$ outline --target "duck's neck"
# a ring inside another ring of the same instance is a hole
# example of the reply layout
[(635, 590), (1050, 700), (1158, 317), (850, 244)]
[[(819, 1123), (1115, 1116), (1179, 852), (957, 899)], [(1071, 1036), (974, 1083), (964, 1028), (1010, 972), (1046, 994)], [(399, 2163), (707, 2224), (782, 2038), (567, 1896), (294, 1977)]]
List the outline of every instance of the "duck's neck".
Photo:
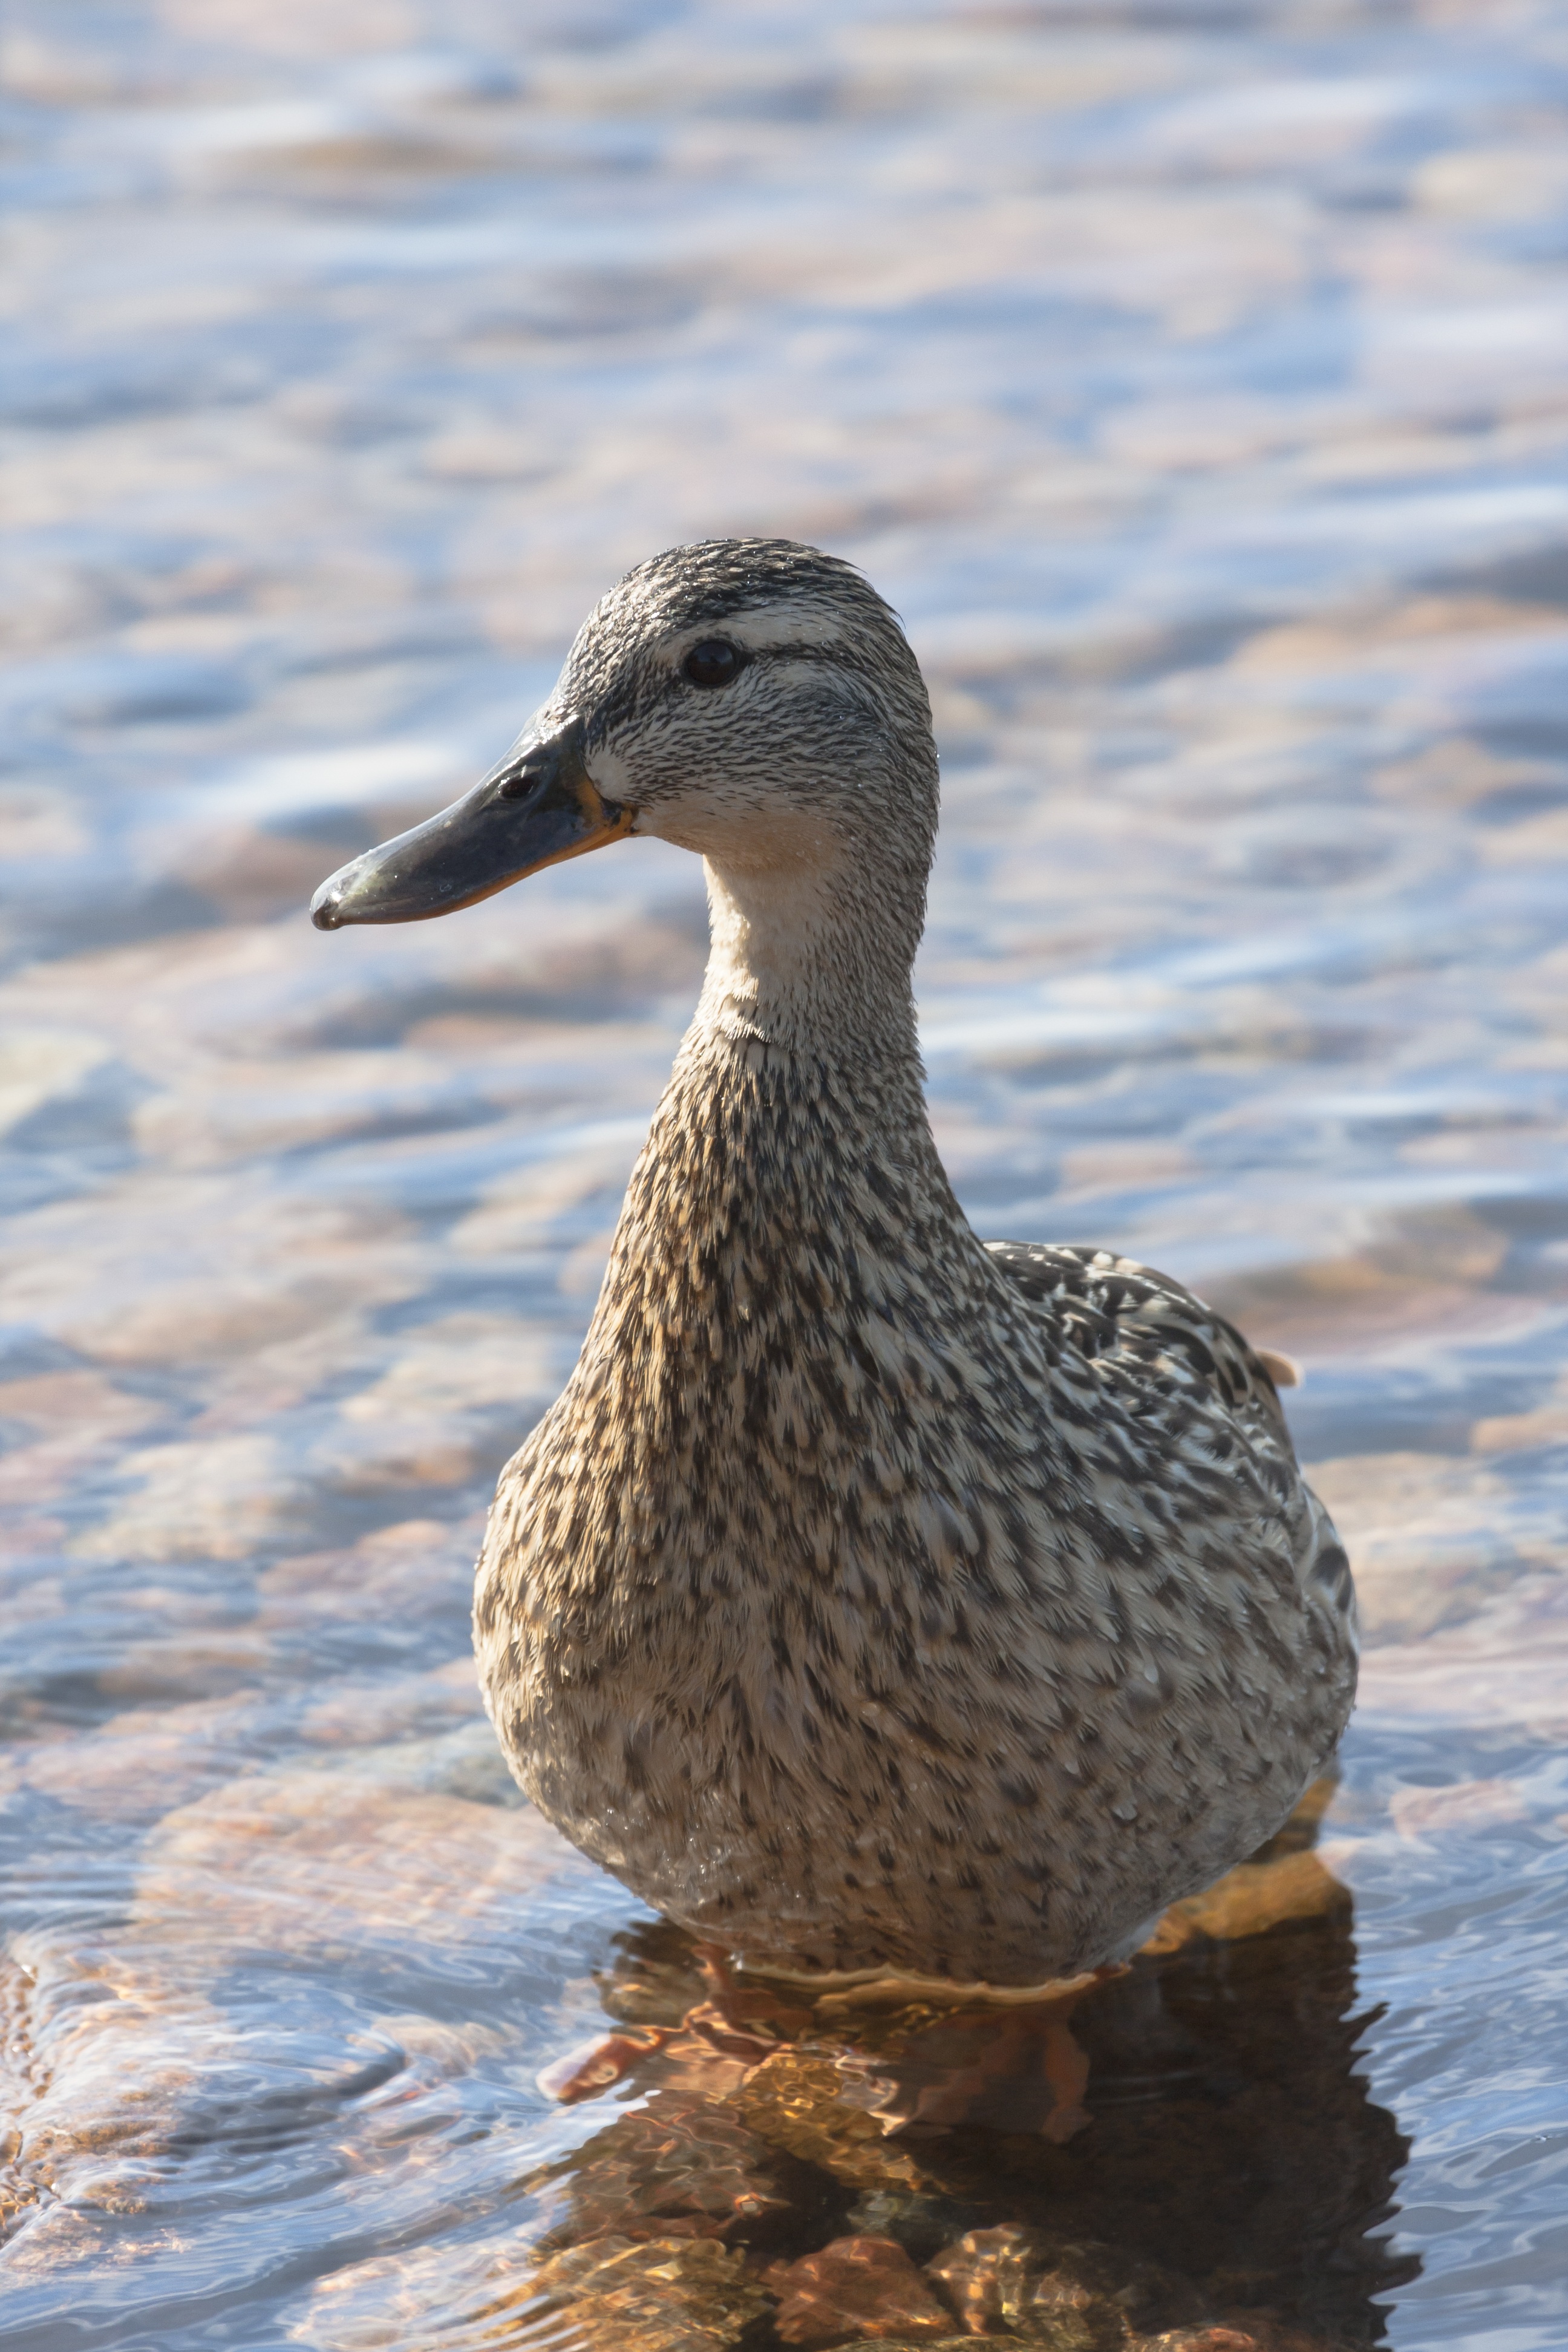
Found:
[(919, 1095), (920, 1069), (910, 971), (923, 918), (923, 887), (902, 874), (847, 866), (759, 866), (706, 861), (712, 943), (702, 992), (688, 1047), (701, 1039), (712, 1046), (761, 1045), (816, 1060), (879, 1064), (889, 1079), (906, 1074)]
[(637, 1422), (662, 1380), (694, 1378), (693, 1346), (712, 1372), (741, 1360), (783, 1363), (800, 1346), (820, 1354), (824, 1331), (894, 1311), (896, 1301), (950, 1325), (963, 1320), (994, 1279), (990, 1263), (951, 1192), (925, 1108), (907, 956), (868, 968), (823, 901), (741, 887), (713, 874), (714, 944), (703, 995), (631, 1180), (584, 1360), (584, 1378), (632, 1385), (627, 1414)]

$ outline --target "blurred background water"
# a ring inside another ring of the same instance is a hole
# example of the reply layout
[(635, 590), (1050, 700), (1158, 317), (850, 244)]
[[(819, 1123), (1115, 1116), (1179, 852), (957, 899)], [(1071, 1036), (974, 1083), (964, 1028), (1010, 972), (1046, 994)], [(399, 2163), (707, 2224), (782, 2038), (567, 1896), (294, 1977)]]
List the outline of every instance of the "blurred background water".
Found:
[[(1164, 2001), (1164, 2051), (1133, 1997), (1087, 2031), (1108, 2106), (1037, 2194), (1098, 2198), (1098, 2236), (1188, 2267), (1339, 2342), (1545, 2352), (1568, 2341), (1568, 13), (1552, 0), (11, 0), (0, 42), (5, 207), (3, 884), (0, 1467), (7, 1538), (0, 1706), (0, 2315), (16, 2347), (502, 2344), (538, 2326), (528, 2261), (581, 2147), (647, 2093), (559, 2107), (534, 2074), (689, 1961), (511, 1797), (477, 1706), (468, 1651), (468, 1570), (494, 1472), (572, 1365), (625, 1179), (696, 991), (706, 931), (697, 866), (655, 843), (566, 866), (446, 924), (321, 938), (300, 910), (325, 871), (462, 789), (512, 740), (602, 589), (653, 549), (719, 531), (788, 533), (850, 555), (901, 610), (933, 688), (945, 813), (919, 992), (939, 1139), (983, 1234), (1104, 1242), (1176, 1273), (1307, 1369), (1291, 1419), (1356, 1560), (1369, 1640), (1363, 1700), (1317, 1853), (1355, 1905), (1139, 1967)], [(580, 2303), (577, 2340), (718, 2345), (768, 2325), (733, 2294), (686, 2321)], [(1116, 2207), (1137, 2146), (1173, 2161)], [(1207, 2185), (1202, 2215), (1168, 2201), (1185, 2161)], [(881, 2178), (821, 2158), (822, 2196)], [(963, 2197), (994, 2220), (973, 2151)]]

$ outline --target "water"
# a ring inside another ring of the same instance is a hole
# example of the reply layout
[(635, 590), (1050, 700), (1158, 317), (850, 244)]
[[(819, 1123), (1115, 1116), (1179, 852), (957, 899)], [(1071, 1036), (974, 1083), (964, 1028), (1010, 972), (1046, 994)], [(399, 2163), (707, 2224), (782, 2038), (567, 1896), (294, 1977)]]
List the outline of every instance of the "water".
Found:
[[(1535, 2352), (1568, 2343), (1568, 1555), (1562, 1510), (1568, 1431), (1568, 17), (1546, 0), (1244, 0), (1095, 6), (500, 5), (500, 0), (14, 0), (0, 43), (8, 225), (5, 551), (4, 1456), (4, 2318), (8, 2346), (227, 2347), (766, 2341), (760, 2265), (890, 2228), (923, 2263), (962, 2229), (1012, 2221), (1100, 2246), (1078, 2266), (1144, 2326), (1268, 2308), (1257, 2342)], [(755, 529), (818, 540), (858, 560), (905, 614), (937, 705), (946, 812), (919, 989), (940, 1140), (982, 1232), (1109, 1242), (1182, 1276), (1307, 1369), (1291, 1416), (1357, 1560), (1370, 1637), (1363, 1697), (1328, 1816), (1189, 1937), (1079, 2007), (1090, 2128), (1050, 2138), (1074, 2045), (1024, 2028), (787, 2019), (760, 2075), (689, 2028), (575, 2105), (534, 2078), (617, 2019), (669, 2026), (705, 1994), (691, 1952), (522, 1809), (497, 1765), (468, 1665), (468, 1573), (494, 1471), (573, 1362), (628, 1167), (695, 992), (704, 930), (696, 868), (653, 843), (572, 865), (445, 924), (321, 938), (300, 908), (325, 871), (468, 782), (513, 736), (590, 603), (629, 562), (685, 537)], [(885, 2121), (984, 2077), (989, 2121), (882, 2136)], [(604, 2229), (657, 2236), (600, 2277)]]

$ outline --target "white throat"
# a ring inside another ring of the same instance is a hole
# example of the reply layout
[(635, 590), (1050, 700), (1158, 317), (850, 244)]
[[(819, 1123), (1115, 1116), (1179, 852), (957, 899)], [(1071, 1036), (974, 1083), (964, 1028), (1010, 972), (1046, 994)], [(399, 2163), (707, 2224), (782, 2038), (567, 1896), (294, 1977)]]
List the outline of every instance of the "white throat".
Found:
[(874, 1045), (880, 1053), (913, 1054), (915, 1033), (907, 958), (881, 927), (868, 920), (865, 899), (836, 863), (742, 866), (705, 858), (712, 943), (695, 1025), (711, 1035), (837, 1056)]

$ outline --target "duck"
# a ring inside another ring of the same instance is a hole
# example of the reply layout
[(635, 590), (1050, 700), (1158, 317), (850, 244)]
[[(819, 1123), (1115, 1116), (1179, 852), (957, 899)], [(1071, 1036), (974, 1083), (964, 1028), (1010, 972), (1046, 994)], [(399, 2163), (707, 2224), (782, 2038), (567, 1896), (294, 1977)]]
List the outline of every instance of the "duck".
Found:
[(533, 1806), (643, 1901), (740, 1965), (825, 1987), (879, 1980), (1009, 1991), (1077, 1983), (1126, 1960), (1170, 1904), (1209, 1885), (1267, 1842), (1331, 1760), (1354, 1700), (1357, 1648), (1354, 1591), (1344, 1547), (1300, 1470), (1278, 1392), (1285, 1370), (1177, 1281), (1104, 1247), (980, 1238), (942, 1169), (926, 1104), (912, 980), (937, 831), (939, 764), (923, 676), (895, 613), (850, 562), (785, 539), (717, 539), (666, 551), (628, 571), (582, 625), (552, 695), (508, 755), (457, 803), (340, 868), (311, 901), (318, 928), (426, 919), (465, 908), (554, 863), (650, 835), (703, 859), (711, 945), (699, 1003), (629, 1181), (596, 1307), (572, 1377), (500, 1474), (476, 1572), (472, 1628), (482, 1696), (512, 1774)]

